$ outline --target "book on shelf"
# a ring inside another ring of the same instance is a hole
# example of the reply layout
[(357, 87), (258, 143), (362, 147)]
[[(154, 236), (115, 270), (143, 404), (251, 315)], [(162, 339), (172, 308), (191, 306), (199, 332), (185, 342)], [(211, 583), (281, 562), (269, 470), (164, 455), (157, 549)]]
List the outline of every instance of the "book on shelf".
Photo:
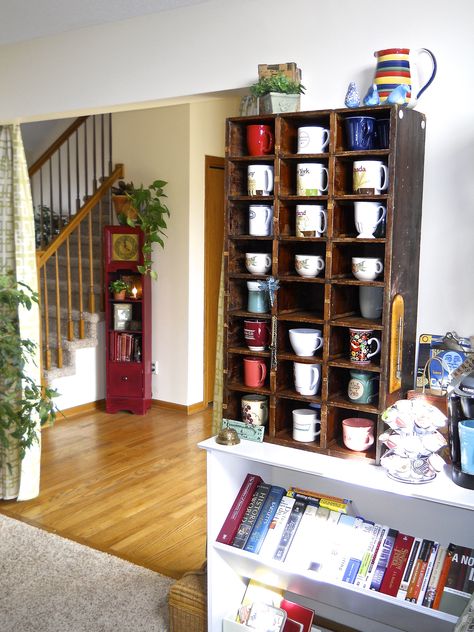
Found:
[(272, 559), (283, 533), (289, 518), (295, 502), (294, 498), (283, 496), (275, 515), (270, 524), (262, 546), (260, 550), (260, 557), (264, 559)]
[(350, 500), (324, 494), (317, 492), (296, 487), (290, 487), (287, 492), (288, 496), (294, 497), (299, 500), (302, 500), (308, 503), (317, 501), (319, 506), (345, 513), (347, 513), (348, 506), (351, 502)]
[(420, 593), (422, 581), (427, 569), (428, 562), (434, 542), (434, 541), (427, 539), (423, 539), (420, 548), (417, 560), (416, 559), (414, 570), (407, 590), (407, 594), (404, 600), (416, 603), (417, 600)]
[(375, 555), (376, 548), (382, 529), (382, 525), (374, 523), (370, 532), (366, 551), (364, 552), (357, 576), (354, 582), (354, 585), (360, 587), (365, 587), (372, 559)]
[(422, 605), (429, 608), (433, 607), (434, 600), (436, 593), (436, 589), (440, 579), (446, 556), (447, 548), (439, 545), (432, 572), (430, 577), (425, 595), (423, 599)]
[(264, 503), (271, 489), (271, 485), (263, 482), (258, 484), (251, 501), (246, 510), (241, 523), (238, 528), (235, 536), (232, 542), (232, 546), (243, 550), (249, 538), (261, 511)]
[(349, 552), (349, 559), (346, 566), (343, 571), (342, 581), (349, 583), (354, 584), (359, 572), (361, 564), (368, 547), (374, 523), (370, 521), (367, 521), (358, 516), (354, 524), (351, 538), (352, 542)]
[[(283, 598), (279, 606), (286, 611), (288, 616), (288, 620), (296, 621), (302, 626), (301, 628), (302, 632), (310, 632), (312, 628), (315, 612), (311, 609)], [(286, 628), (284, 628), (285, 632)]]
[(408, 559), (398, 591), (396, 596), (400, 599), (405, 600), (409, 584), (414, 571), (416, 561), (418, 557), (420, 547), (422, 542), (422, 538), (414, 538), (414, 539), (409, 555)]
[(417, 598), (417, 604), (422, 605), (428, 586), (429, 582), (437, 555), (439, 547), (439, 543), (435, 541), (431, 550), (426, 569), (424, 576), (422, 580), (421, 587), (419, 594)]
[(326, 579), (334, 580), (335, 579), (341, 579), (342, 575), (342, 570), (344, 569), (348, 559), (348, 548), (350, 545), (350, 534), (353, 528), (356, 518), (346, 514), (340, 514), (339, 520), (333, 534), (332, 540), (328, 548), (328, 552), (325, 559), (322, 564), (322, 573)]
[(381, 554), (376, 564), (369, 588), (372, 590), (379, 591), (382, 583), (395, 542), (396, 538), (398, 534), (398, 530), (390, 528), (389, 529), (381, 547)]
[(318, 510), (318, 506), (313, 504), (307, 504), (299, 525), (285, 559), (285, 563), (295, 568), (304, 569), (308, 568), (310, 555), (309, 550), (313, 541), (319, 537), (316, 530)]
[(397, 533), (394, 545), (380, 588), (380, 592), (389, 595), (396, 597), (403, 578), (404, 571), (407, 564), (414, 540), (413, 536), (401, 533)]
[(245, 512), (253, 496), (258, 484), (262, 482), (261, 477), (257, 475), (248, 473), (236, 497), (220, 531), (216, 539), (220, 543), (231, 544), (243, 519)]
[(279, 561), (284, 562), (288, 553), (290, 547), (299, 525), (306, 507), (306, 505), (303, 501), (296, 500), (282, 534), (281, 538), (273, 555), (273, 559)]
[(254, 603), (259, 603), (266, 604), (270, 606), (279, 607), (283, 597), (283, 589), (276, 588), (262, 583), (252, 578), (250, 579), (245, 591), (242, 601), (237, 613), (236, 622), (241, 624), (246, 625), (250, 615), (251, 608)]
[(319, 507), (316, 519), (316, 526), (309, 550), (309, 565), (306, 567), (313, 572), (323, 572), (325, 567), (327, 567), (329, 563), (331, 548), (334, 533), (337, 531), (337, 525), (342, 513), (323, 507)]
[(439, 605), (438, 609), (442, 611), (459, 617), (465, 609), (474, 591), (474, 549), (469, 548), (450, 543), (448, 547), (445, 563), (447, 567), (446, 577), (443, 586), (437, 585), (440, 592)]
[(257, 519), (246, 544), (244, 550), (257, 554), (259, 553), (271, 522), (273, 519), (281, 501), (286, 491), (283, 487), (275, 486), (271, 486), (270, 492), (265, 500), (261, 511)]
[(128, 362), (139, 361), (141, 356), (141, 348), (140, 344), (141, 340), (141, 336), (136, 334), (111, 331), (109, 337), (109, 357), (111, 361)]

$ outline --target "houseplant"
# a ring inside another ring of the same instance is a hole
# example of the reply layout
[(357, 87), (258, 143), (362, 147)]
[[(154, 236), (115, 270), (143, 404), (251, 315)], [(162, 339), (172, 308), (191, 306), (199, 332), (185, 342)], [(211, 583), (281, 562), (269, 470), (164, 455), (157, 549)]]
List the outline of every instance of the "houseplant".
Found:
[(128, 183), (122, 180), (117, 183), (117, 186), (112, 187), (112, 200), (117, 217), (118, 220), (121, 225), (126, 225), (128, 216), (136, 220), (136, 211), (133, 207), (127, 194), (133, 193), (134, 189), (133, 181)]
[(128, 284), (121, 279), (118, 279), (111, 282), (109, 286), (109, 290), (114, 293), (114, 299), (121, 300), (125, 299), (127, 291), (129, 290)]
[(283, 112), (299, 111), (300, 99), (300, 95), (304, 93), (306, 88), (298, 81), (294, 81), (290, 79), (282, 73), (278, 73), (270, 76), (260, 78), (258, 82), (254, 84), (250, 87), (250, 91), (253, 96), (258, 98), (259, 106), (259, 113), (263, 114)]
[(164, 244), (162, 236), (166, 236), (163, 230), (167, 228), (165, 217), (170, 215), (169, 209), (162, 201), (162, 197), (167, 197), (163, 190), (168, 182), (161, 180), (156, 180), (146, 188), (143, 184), (138, 188), (133, 188), (125, 193), (131, 204), (136, 211), (136, 218), (129, 216), (127, 219), (127, 224), (132, 227), (140, 227), (144, 234), (144, 241), (142, 249), (144, 260), (143, 265), (136, 267), (141, 274), (149, 274), (152, 279), (156, 279), (157, 275), (156, 271), (152, 270), (152, 255), (153, 243), (157, 243), (164, 249)]
[(57, 410), (52, 399), (59, 394), (55, 390), (35, 383), (26, 370), (28, 363), (34, 361), (35, 343), (28, 339), (21, 339), (17, 314), (19, 308), (31, 309), (33, 302), (38, 303), (38, 296), (27, 285), (16, 282), (12, 273), (0, 273), (0, 449), (0, 467), (6, 450), (18, 444), (20, 457), (24, 457), (26, 451), (37, 439), (37, 417), (42, 425), (55, 420)]

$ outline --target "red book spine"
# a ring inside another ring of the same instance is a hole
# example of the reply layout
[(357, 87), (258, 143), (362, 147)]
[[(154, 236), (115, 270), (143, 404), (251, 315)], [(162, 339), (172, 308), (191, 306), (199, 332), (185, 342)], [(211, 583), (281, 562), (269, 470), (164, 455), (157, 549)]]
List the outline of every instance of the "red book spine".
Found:
[(393, 550), (381, 585), (380, 592), (393, 596), (396, 596), (403, 577), (404, 570), (406, 566), (414, 539), (412, 536), (399, 533), (396, 538)]
[(226, 544), (231, 544), (241, 523), (246, 510), (258, 485), (262, 480), (260, 476), (252, 474), (247, 474), (245, 479), (236, 497), (229, 513), (217, 537), (217, 541)]
[(422, 582), (427, 568), (428, 562), (434, 542), (429, 540), (423, 540), (421, 547), (419, 556), (416, 562), (414, 573), (410, 582), (407, 592), (406, 601), (416, 602), (420, 593)]

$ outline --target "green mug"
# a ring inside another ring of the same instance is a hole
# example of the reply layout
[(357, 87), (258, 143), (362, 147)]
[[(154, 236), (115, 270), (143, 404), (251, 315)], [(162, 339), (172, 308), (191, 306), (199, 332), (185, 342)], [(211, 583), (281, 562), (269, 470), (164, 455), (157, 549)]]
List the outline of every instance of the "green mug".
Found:
[(350, 370), (350, 378), (347, 391), (349, 399), (354, 402), (364, 404), (370, 404), (375, 400), (378, 394), (378, 376), (368, 371)]

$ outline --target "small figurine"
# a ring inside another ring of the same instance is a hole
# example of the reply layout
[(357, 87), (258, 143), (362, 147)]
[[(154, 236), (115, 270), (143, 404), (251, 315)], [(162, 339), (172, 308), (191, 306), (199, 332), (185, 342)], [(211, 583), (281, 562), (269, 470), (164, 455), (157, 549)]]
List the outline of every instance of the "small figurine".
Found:
[(402, 84), (393, 89), (391, 93), (388, 96), (386, 102), (390, 104), (406, 105), (406, 96), (410, 89), (408, 85)]
[(346, 94), (345, 99), (345, 103), (346, 107), (351, 108), (355, 108), (360, 106), (360, 97), (355, 82), (350, 82)]
[(363, 101), (365, 105), (370, 106), (375, 106), (380, 104), (380, 98), (378, 92), (377, 86), (374, 82), (369, 89)]

